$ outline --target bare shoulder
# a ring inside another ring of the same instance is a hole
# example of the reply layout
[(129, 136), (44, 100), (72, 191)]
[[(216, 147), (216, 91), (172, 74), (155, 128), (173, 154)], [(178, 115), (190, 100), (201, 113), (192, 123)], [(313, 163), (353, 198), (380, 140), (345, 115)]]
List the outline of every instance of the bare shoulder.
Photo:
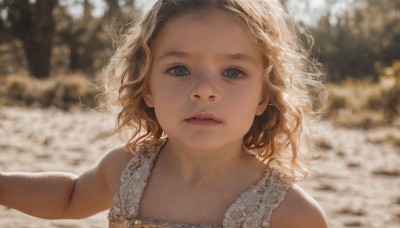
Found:
[(127, 151), (124, 146), (118, 146), (107, 153), (100, 159), (99, 164), (101, 167), (106, 169), (111, 167), (109, 166), (116, 167), (123, 166), (123, 168), (126, 166), (129, 161), (133, 156), (133, 154)]
[(294, 227), (299, 228), (305, 227), (310, 228), (324, 228), (328, 227), (325, 213), (319, 204), (308, 194), (298, 185), (293, 185), (287, 192), (283, 201), (278, 208), (276, 208), (272, 215), (271, 220), (271, 227), (290, 228)]
[(113, 195), (117, 192), (120, 185), (120, 179), (123, 171), (133, 156), (133, 154), (127, 151), (124, 146), (120, 146), (113, 149), (104, 155), (100, 160), (98, 164), (98, 168), (104, 177), (109, 189), (111, 194)]

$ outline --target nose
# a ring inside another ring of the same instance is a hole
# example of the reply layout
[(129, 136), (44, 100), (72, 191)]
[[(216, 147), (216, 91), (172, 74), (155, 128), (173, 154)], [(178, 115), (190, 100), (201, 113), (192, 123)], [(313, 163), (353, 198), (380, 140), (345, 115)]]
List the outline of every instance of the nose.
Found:
[(192, 90), (190, 94), (190, 100), (193, 101), (199, 100), (208, 101), (216, 101), (220, 98), (219, 92), (217, 88), (217, 83), (213, 77), (215, 77), (213, 75), (209, 74), (207, 75), (198, 75), (196, 76), (194, 81)]

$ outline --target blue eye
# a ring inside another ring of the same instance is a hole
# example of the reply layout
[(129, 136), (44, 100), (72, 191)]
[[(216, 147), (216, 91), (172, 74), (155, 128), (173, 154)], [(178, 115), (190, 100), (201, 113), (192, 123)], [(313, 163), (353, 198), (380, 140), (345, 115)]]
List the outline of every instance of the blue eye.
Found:
[(235, 79), (243, 77), (244, 75), (243, 71), (239, 70), (240, 69), (230, 68), (232, 69), (228, 69), (223, 72), (222, 75), (229, 78), (230, 79)]
[(169, 73), (177, 76), (185, 76), (190, 75), (190, 72), (186, 67), (182, 66), (174, 66), (170, 68), (166, 71)]

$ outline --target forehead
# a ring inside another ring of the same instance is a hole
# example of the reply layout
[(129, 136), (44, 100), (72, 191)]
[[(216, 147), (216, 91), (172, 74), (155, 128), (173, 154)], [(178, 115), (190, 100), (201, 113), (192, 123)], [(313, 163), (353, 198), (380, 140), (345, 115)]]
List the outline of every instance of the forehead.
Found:
[(206, 11), (194, 12), (185, 13), (176, 17), (169, 19), (156, 37), (154, 45), (154, 53), (156, 58), (160, 55), (165, 52), (177, 50), (179, 51), (204, 53), (205, 52), (210, 54), (218, 52), (229, 53), (242, 53), (254, 55), (258, 58), (262, 58), (261, 49), (252, 39), (252, 35), (244, 22), (237, 16), (224, 10), (216, 9)]

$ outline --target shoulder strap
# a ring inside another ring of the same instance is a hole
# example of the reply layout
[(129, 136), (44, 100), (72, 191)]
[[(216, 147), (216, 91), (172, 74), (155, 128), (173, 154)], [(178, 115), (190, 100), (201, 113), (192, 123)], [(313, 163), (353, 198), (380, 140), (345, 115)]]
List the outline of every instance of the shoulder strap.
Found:
[(274, 209), (278, 207), (283, 200), (287, 190), (293, 185), (293, 179), (276, 169), (268, 168), (266, 171), (265, 175), (258, 183), (242, 194), (232, 206), (228, 209), (223, 222), (224, 227), (261, 227), (265, 228), (269, 227), (272, 213)]
[(150, 141), (146, 141), (137, 146), (133, 157), (124, 170), (121, 177), (121, 185), (118, 193), (113, 197), (112, 206), (110, 209), (108, 216), (109, 220), (114, 220), (123, 221), (127, 219), (132, 219), (138, 216), (139, 203), (148, 179), (154, 161), (157, 156), (159, 151), (166, 140), (152, 140)]

